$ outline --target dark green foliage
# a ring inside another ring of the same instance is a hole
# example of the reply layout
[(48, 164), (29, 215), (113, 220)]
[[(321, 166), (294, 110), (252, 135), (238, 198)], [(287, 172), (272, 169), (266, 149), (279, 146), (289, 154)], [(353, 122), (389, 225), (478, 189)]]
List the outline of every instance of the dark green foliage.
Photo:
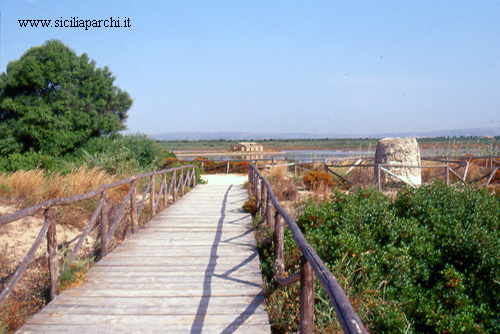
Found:
[(0, 157), (0, 171), (11, 172), (19, 170), (29, 170), (37, 168), (43, 169), (49, 171), (60, 172), (64, 174), (76, 169), (83, 164), (90, 168), (94, 167), (98, 167), (110, 173), (116, 173), (128, 176), (157, 169), (162, 165), (166, 157), (170, 156), (173, 154), (164, 150), (162, 146), (155, 141), (142, 134), (131, 134), (125, 135), (117, 134), (117, 135), (93, 138), (88, 141), (80, 148), (73, 153), (55, 157), (43, 153), (27, 152), (23, 154), (13, 153), (5, 157)]
[(132, 103), (129, 94), (112, 85), (115, 79), (108, 68), (97, 68), (95, 62), (89, 59), (85, 53), (80, 56), (59, 41), (51, 40), (41, 46), (30, 48), (19, 60), (8, 63), (7, 72), (0, 75), (0, 154), (5, 155), (14, 153), (39, 152), (55, 156), (69, 152), (79, 147), (92, 138), (113, 134), (125, 128), (123, 123), (127, 117), (126, 113)]
[(349, 195), (337, 193), (332, 202), (319, 205), (308, 203), (298, 221), (308, 240), (342, 284), (371, 333), (429, 333), (496, 333), (500, 325), (500, 199), (487, 191), (466, 187), (451, 187), (438, 183), (417, 190), (407, 189), (400, 192), (394, 201), (376, 191), (360, 189)]
[(75, 153), (76, 158), (83, 161), (83, 163), (90, 167), (97, 166), (111, 173), (132, 174), (143, 171), (150, 171), (156, 169), (163, 164), (164, 160), (171, 154), (163, 149), (161, 145), (144, 135), (140, 134), (131, 134), (129, 135), (117, 135), (109, 137), (101, 137), (93, 138), (86, 143), (82, 148)]
[(24, 154), (16, 153), (11, 154), (7, 157), (0, 157), (0, 171), (13, 172), (19, 170), (29, 170), (38, 168), (43, 169), (50, 170), (65, 171), (69, 165), (62, 160), (62, 159), (45, 154), (32, 152), (28, 152)]

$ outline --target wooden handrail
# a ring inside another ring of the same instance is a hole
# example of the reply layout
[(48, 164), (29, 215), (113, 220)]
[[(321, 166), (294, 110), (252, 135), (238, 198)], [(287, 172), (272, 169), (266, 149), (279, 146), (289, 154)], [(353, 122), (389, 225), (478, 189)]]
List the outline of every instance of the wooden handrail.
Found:
[[(313, 333), (314, 299), (314, 274), (318, 278), (329, 297), (335, 309), (337, 317), (345, 333), (368, 333), (357, 315), (342, 288), (336, 279), (326, 267), (321, 259), (307, 241), (296, 223), (282, 207), (267, 180), (253, 164), (247, 168), (249, 172), (249, 180), (254, 196), (265, 204), (261, 204), (263, 216), (273, 232), (273, 237), (275, 244), (275, 260), (273, 266), (277, 281), (284, 285), (293, 283), (297, 281), (297, 274), (288, 278), (282, 277), (284, 261), (283, 256), (283, 229), (280, 225), (280, 219), (284, 220), (291, 232), (295, 242), (302, 254), (300, 277), (301, 287), (300, 333)], [(270, 214), (274, 207), (275, 215)]]
[[(180, 170), (179, 184), (182, 188), (181, 196), (185, 194), (184, 187), (190, 184), (193, 188), (196, 184), (195, 165), (188, 165), (152, 172), (135, 176), (109, 184), (103, 185), (95, 191), (66, 198), (52, 199), (31, 207), (0, 217), (0, 226), (35, 214), (41, 210), (45, 210), (45, 221), (34, 243), (10, 280), (0, 294), (0, 306), (5, 302), (33, 260), (36, 251), (39, 247), (44, 237), (47, 236), (48, 257), (50, 280), (50, 299), (55, 298), (59, 291), (58, 278), (57, 236), (53, 209), (57, 206), (68, 205), (100, 195), (101, 199), (69, 258), (67, 263), (71, 263), (75, 258), (84, 241), (92, 229), (100, 214), (101, 217), (101, 258), (108, 254), (108, 246), (116, 230), (126, 213), (128, 204), (131, 219), (132, 233), (136, 232), (137, 226), (146, 196), (150, 190), (150, 199), (151, 215), (154, 216), (161, 197), (163, 196), (164, 203), (168, 203), (168, 197), (171, 191), (175, 192), (173, 193), (174, 202), (178, 194), (175, 186), (176, 172)], [(108, 189), (130, 183), (130, 189), (122, 202), (111, 227), (108, 232), (108, 216), (109, 212)], [(137, 181), (147, 177), (151, 178), (143, 195), (139, 210), (137, 210), (136, 195)], [(162, 175), (162, 184), (158, 193), (157, 201), (155, 202), (156, 191), (153, 178), (157, 175)], [(168, 192), (166, 190), (166, 173), (172, 173), (172, 179)], [(171, 188), (174, 183), (174, 189)]]

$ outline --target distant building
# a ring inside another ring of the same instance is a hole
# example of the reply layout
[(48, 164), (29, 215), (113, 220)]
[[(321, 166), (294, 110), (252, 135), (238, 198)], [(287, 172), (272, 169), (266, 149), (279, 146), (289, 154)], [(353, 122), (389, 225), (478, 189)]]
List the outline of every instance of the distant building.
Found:
[(263, 151), (263, 146), (257, 143), (253, 142), (240, 142), (240, 143), (233, 145), (231, 148), (232, 151), (253, 152), (256, 152)]

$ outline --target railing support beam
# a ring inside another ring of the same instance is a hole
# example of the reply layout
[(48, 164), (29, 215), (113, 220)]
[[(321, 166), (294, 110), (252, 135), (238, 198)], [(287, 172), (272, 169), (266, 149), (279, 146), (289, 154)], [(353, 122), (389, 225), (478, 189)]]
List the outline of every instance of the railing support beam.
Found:
[(101, 257), (105, 257), (108, 253), (109, 244), (108, 233), (108, 213), (109, 209), (108, 198), (108, 193), (106, 189), (101, 195), (101, 199), (103, 202), (103, 206), (101, 212), (101, 230), (100, 228), (101, 236)]
[(56, 222), (54, 216), (55, 211), (54, 207), (51, 207), (45, 211), (45, 218), (48, 222), (47, 239), (48, 261), (49, 270), (50, 286), (50, 300), (53, 300), (59, 293), (59, 284), (58, 282), (59, 272), (57, 248)]
[(301, 286), (300, 299), (300, 321), (299, 330), (301, 334), (314, 334), (314, 272), (311, 266), (305, 257), (306, 256), (301, 256), (301, 261), (300, 282)]

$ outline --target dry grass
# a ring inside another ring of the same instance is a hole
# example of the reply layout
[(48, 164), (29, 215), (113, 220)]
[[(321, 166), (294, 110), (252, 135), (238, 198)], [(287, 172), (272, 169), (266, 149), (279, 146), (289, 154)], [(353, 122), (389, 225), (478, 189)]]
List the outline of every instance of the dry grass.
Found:
[(333, 188), (331, 186), (321, 183), (312, 188), (309, 194), (309, 198), (314, 202), (319, 203), (325, 200), (330, 200), (333, 192)]
[(298, 193), (298, 188), (291, 175), (288, 175), (288, 167), (285, 165), (275, 165), (265, 172), (265, 176), (270, 183), (272, 187), (274, 193), (280, 201), (293, 201), (297, 197)]
[(10, 174), (0, 174), (0, 189), (1, 195), (13, 200), (26, 199), (30, 198), (32, 201), (37, 202), (44, 199), (45, 177), (43, 170), (37, 170), (25, 171), (21, 170)]
[[(19, 171), (9, 174), (0, 174), (0, 196), (12, 201), (23, 201), (25, 205), (29, 206), (49, 199), (65, 197), (86, 193), (98, 189), (102, 184), (111, 183), (117, 180), (116, 176), (111, 175), (96, 167), (89, 169), (84, 165), (77, 170), (71, 173), (64, 175), (57, 173), (47, 174), (43, 170)], [(124, 192), (128, 191), (128, 186), (115, 188), (111, 193), (111, 197), (120, 197)]]
[(356, 167), (352, 169), (347, 178), (353, 182), (357, 185), (367, 186), (373, 184), (374, 176), (374, 168), (372, 167), (363, 167), (363, 163), (358, 167)]

